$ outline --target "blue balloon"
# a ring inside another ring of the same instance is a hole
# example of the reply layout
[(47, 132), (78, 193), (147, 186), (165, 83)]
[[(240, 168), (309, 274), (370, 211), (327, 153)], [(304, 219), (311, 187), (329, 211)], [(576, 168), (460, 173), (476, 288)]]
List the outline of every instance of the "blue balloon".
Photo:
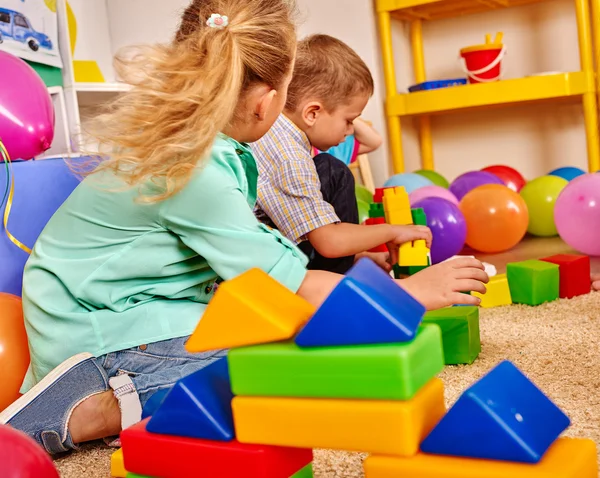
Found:
[(582, 169), (575, 167), (562, 167), (554, 170), (549, 173), (549, 175), (557, 176), (565, 179), (569, 182), (579, 176), (586, 174)]
[(433, 185), (433, 182), (425, 177), (415, 173), (400, 173), (402, 174), (397, 174), (389, 178), (384, 185), (384, 187), (392, 187), (403, 186), (409, 194), (414, 191), (422, 187)]

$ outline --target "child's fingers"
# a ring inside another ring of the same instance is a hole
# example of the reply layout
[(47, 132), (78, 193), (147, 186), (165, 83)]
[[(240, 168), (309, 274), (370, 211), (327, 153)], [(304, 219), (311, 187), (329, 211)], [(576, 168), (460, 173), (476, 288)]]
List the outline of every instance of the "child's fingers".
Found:
[(457, 304), (479, 306), (481, 302), (479, 298), (474, 296), (461, 293), (453, 293), (450, 298), (452, 299), (452, 304)]
[(455, 275), (456, 273), (456, 278), (461, 279), (474, 279), (483, 283), (489, 283), (489, 276), (485, 271), (478, 268), (469, 267), (467, 268), (456, 269)]
[(452, 265), (452, 267), (456, 269), (467, 268), (475, 268), (480, 269), (484, 271), (485, 269), (484, 265), (478, 260), (473, 258), (467, 257), (460, 257), (447, 262), (448, 264)]
[(472, 279), (463, 279), (458, 281), (458, 286), (457, 290), (463, 292), (468, 292), (475, 291), (480, 293), (485, 294), (487, 290), (484, 284), (480, 281)]

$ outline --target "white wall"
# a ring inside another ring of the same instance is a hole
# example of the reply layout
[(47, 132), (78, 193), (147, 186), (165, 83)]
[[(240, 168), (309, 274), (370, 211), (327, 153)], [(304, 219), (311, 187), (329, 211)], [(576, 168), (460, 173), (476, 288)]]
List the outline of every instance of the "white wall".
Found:
[[(569, 164), (585, 167), (587, 158), (581, 105), (577, 104), (547, 104), (521, 106), (437, 116), (432, 120), (436, 169), (451, 178), (465, 171), (496, 163), (512, 165), (531, 178), (543, 174), (554, 167)], [(424, 44), (428, 79), (462, 76), (457, 59), (460, 48), (482, 42), (485, 34), (504, 30), (508, 53), (505, 61), (506, 77), (512, 78), (549, 70), (575, 71), (579, 69), (579, 62), (573, 0), (551, 0), (534, 5), (427, 23), (424, 27)], [(377, 90), (364, 113), (385, 136), (386, 131), (383, 105), (385, 93), (381, 67), (375, 15), (372, 0), (298, 0), (302, 13), (301, 35), (320, 32), (336, 36), (346, 42), (360, 54), (373, 72)], [(182, 10), (188, 4), (187, 0), (108, 0), (113, 50), (132, 43), (164, 41), (171, 39)], [(394, 33), (398, 86), (401, 91), (414, 84), (407, 26), (397, 22)], [(414, 119), (405, 119), (403, 123), (404, 152), (408, 172), (419, 167), (419, 151)], [(382, 184), (391, 170), (386, 146), (370, 156), (376, 182)]]

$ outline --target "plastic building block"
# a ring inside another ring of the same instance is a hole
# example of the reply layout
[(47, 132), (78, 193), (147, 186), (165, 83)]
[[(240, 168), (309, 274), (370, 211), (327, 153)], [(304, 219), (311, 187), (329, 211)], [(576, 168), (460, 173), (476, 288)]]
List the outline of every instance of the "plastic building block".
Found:
[(152, 416), (147, 426), (147, 432), (212, 440), (231, 441), (234, 437), (234, 431), (231, 404), (232, 395), (229, 377), (227, 359), (223, 357), (202, 369), (183, 378), (176, 383)]
[(385, 212), (384, 207), (382, 203), (372, 203), (370, 204), (369, 213), (369, 217), (372, 218), (385, 218)]
[(370, 259), (364, 258), (357, 262), (331, 293), (314, 315), (296, 337), (295, 341), (298, 346), (305, 347), (371, 344), (411, 341), (415, 336), (426, 308), (392, 280), (393, 279)]
[(410, 400), (419, 390), (442, 370), (444, 366), (441, 333), (438, 326), (422, 326), (413, 342), (343, 347), (300, 348), (292, 343), (268, 344), (230, 350), (228, 357), (233, 391), (234, 395), (253, 396), (305, 397), (330, 398)]
[(402, 244), (399, 249), (399, 264), (401, 267), (406, 266), (428, 266), (430, 263), (430, 250), (427, 248), (425, 240), (417, 240), (410, 243), (410, 242)]
[(186, 349), (191, 352), (198, 352), (285, 340), (292, 337), (308, 320), (315, 310), (311, 304), (282, 285), (260, 269), (251, 269), (245, 273), (220, 285), (205, 311), (194, 332), (186, 344)]
[(590, 292), (590, 260), (589, 256), (579, 255), (562, 254), (540, 259), (543, 261), (553, 263), (559, 265), (560, 284), (559, 289), (559, 296), (562, 298), (571, 298), (577, 296), (586, 294)]
[(517, 368), (510, 361), (503, 361), (467, 390), (463, 394), (421, 445), (421, 451), (428, 453), (528, 463), (538, 463), (549, 447), (570, 424), (569, 418)]
[(512, 300), (507, 275), (505, 274), (498, 274), (498, 275), (491, 277), (489, 282), (486, 286), (487, 290), (486, 294), (481, 294), (473, 290), (472, 295), (481, 299), (481, 307), (485, 308), (489, 308), (513, 304)]
[(533, 306), (558, 299), (559, 295), (559, 266), (551, 263), (537, 260), (529, 260), (516, 263), (509, 263), (507, 266), (507, 275), (512, 299), (513, 303), (526, 304)]
[(539, 464), (526, 464), (424, 454), (420, 453), (414, 457), (408, 458), (381, 456), (372, 456), (367, 458), (364, 464), (366, 478), (396, 478), (400, 477), (421, 478), (578, 478), (597, 478), (598, 472), (595, 443), (590, 439), (560, 438), (551, 445)]
[(152, 395), (146, 402), (143, 408), (142, 413), (142, 419), (148, 418), (153, 415), (160, 405), (170, 390), (172, 388), (165, 388), (159, 390)]
[(382, 188), (376, 188), (375, 191), (373, 199), (374, 204), (375, 203), (383, 203), (383, 198), (385, 190), (390, 189), (394, 189), (394, 187), (386, 187)]
[(313, 472), (312, 463), (303, 468), (289, 478), (313, 478)]
[(383, 202), (386, 220), (389, 224), (402, 225), (412, 224), (413, 222), (409, 199), (408, 194), (404, 187), (397, 187), (393, 188), (389, 188), (384, 190)]
[(232, 403), (237, 439), (243, 443), (259, 443), (310, 448), (322, 448), (410, 456), (417, 453), (420, 442), (444, 414), (443, 383), (436, 377), (423, 387), (414, 398), (408, 401), (362, 400), (262, 397), (235, 397)]
[[(374, 225), (385, 224), (385, 218), (381, 217), (377, 217), (379, 218), (370, 218), (366, 220), (365, 224), (369, 226), (370, 225)], [(388, 250), (387, 246), (386, 244), (382, 244), (378, 246), (369, 250), (369, 252), (377, 253), (380, 252), (387, 252)]]
[(393, 268), (394, 276), (397, 279), (401, 278), (401, 276), (410, 276), (415, 274), (423, 270), (431, 265), (431, 261), (428, 255), (428, 266), (399, 266), (398, 264), (394, 264)]
[(437, 324), (441, 330), (445, 363), (447, 365), (464, 364), (471, 364), (478, 356), (481, 350), (479, 323), (479, 308), (473, 306), (453, 307), (440, 309), (426, 313), (423, 319), (424, 324)]
[(126, 476), (126, 478), (154, 478), (152, 477), (147, 475), (143, 475), (132, 473), (128, 473)]
[(124, 462), (123, 452), (121, 448), (117, 449), (111, 456), (111, 476), (117, 478), (125, 478), (127, 475), (127, 470), (125, 469)]
[(288, 478), (303, 467), (312, 462), (312, 450), (283, 447), (248, 444), (242, 444), (235, 440), (229, 442), (213, 441), (149, 433), (146, 429), (147, 419), (121, 432), (121, 439), (127, 471), (143, 475), (156, 476), (163, 478), (195, 478), (199, 476), (210, 476), (222, 478)]
[(415, 208), (411, 209), (412, 220), (414, 225), (428, 226), (427, 225), (427, 221), (426, 214), (423, 209), (424, 208)]

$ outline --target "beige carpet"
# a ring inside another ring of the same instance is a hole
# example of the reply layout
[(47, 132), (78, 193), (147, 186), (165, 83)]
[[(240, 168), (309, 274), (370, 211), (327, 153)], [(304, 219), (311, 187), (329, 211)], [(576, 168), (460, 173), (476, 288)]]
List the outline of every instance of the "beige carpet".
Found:
[[(533, 308), (524, 306), (513, 306), (481, 311), (482, 354), (472, 366), (447, 367), (440, 377), (445, 381), (448, 406), (452, 404), (466, 387), (503, 359), (510, 359), (521, 369), (570, 416), (573, 425), (567, 430), (567, 435), (591, 438), (600, 444), (600, 292), (570, 300), (563, 300)], [(86, 446), (82, 451), (56, 461), (63, 478), (107, 478), (110, 473), (109, 459), (112, 451), (101, 445)], [(362, 455), (328, 451), (315, 451), (315, 477), (362, 477)]]

